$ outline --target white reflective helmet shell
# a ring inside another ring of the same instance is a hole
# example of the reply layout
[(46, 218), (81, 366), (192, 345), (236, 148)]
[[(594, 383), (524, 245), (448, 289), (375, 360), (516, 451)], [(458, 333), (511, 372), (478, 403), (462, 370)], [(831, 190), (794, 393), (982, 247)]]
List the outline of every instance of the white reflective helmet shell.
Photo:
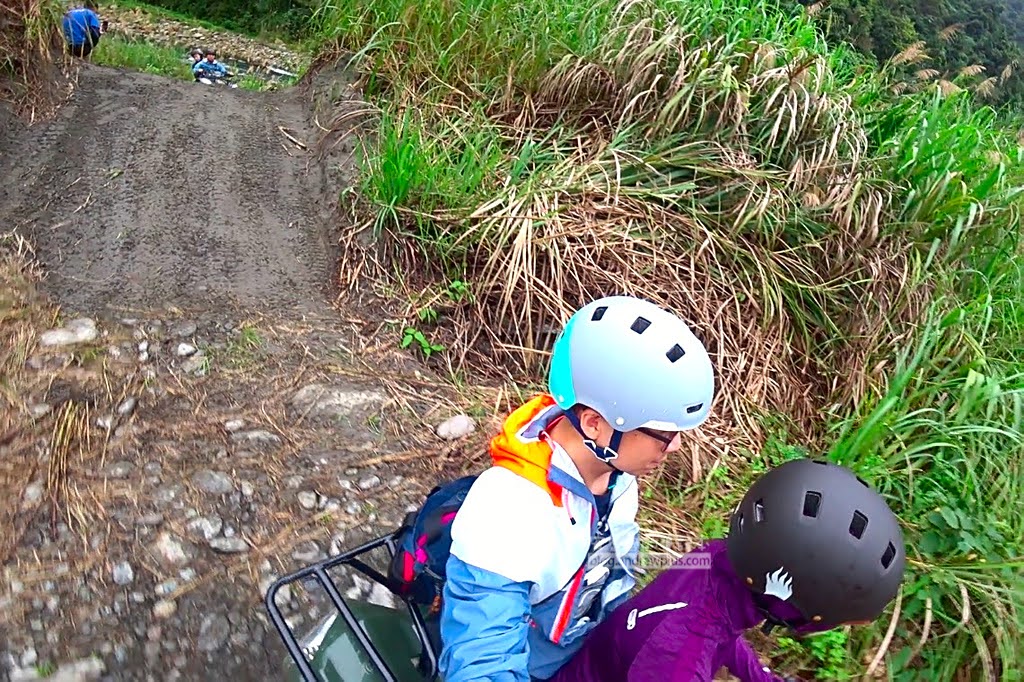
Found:
[(616, 429), (625, 432), (644, 427), (668, 431), (681, 431), (695, 428), (707, 420), (714, 395), (714, 376), (712, 364), (704, 346), (681, 319), (649, 301), (627, 296), (613, 296), (600, 299), (583, 307), (573, 315), (555, 344), (549, 379), (549, 391), (563, 410), (579, 403), (595, 409)]

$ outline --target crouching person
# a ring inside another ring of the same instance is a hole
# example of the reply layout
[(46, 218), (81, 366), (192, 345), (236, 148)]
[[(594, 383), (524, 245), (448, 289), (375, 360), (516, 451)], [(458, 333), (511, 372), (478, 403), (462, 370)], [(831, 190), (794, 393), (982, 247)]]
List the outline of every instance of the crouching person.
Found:
[(798, 636), (877, 619), (899, 590), (905, 565), (905, 551), (900, 523), (881, 497), (844, 466), (806, 459), (790, 461), (764, 474), (750, 489), (733, 514), (727, 539), (712, 541), (678, 560), (635, 596), (617, 607), (590, 635), (577, 655), (552, 678), (552, 682), (694, 682), (711, 680), (722, 666), (745, 682), (778, 682), (784, 679), (763, 665), (742, 634), (763, 622), (765, 631), (780, 625)]

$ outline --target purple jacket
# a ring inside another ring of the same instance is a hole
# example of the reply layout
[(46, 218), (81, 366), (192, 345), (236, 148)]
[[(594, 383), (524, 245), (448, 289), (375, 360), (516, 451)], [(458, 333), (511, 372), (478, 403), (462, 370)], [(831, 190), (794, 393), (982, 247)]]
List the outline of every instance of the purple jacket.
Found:
[[(714, 540), (678, 560), (635, 596), (619, 606), (591, 633), (578, 653), (552, 677), (550, 682), (709, 682), (723, 665), (744, 682), (783, 682), (764, 666), (742, 635), (765, 619), (755, 606), (751, 593), (730, 567), (724, 540)], [(706, 558), (696, 562), (698, 552), (710, 555), (710, 568)]]

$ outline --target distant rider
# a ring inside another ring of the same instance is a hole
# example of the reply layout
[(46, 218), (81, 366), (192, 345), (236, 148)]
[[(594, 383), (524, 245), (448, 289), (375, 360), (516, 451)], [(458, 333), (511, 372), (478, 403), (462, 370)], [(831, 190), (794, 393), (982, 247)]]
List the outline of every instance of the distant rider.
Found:
[(100, 19), (97, 13), (97, 5), (95, 0), (85, 0), (84, 6), (70, 9), (64, 16), (62, 23), (63, 32), (68, 49), (72, 55), (82, 58), (87, 57), (99, 41), (102, 33), (102, 27)]
[(216, 52), (212, 49), (207, 49), (205, 53), (205, 59), (197, 62), (193, 65), (192, 70), (196, 80), (204, 76), (218, 78), (223, 78), (227, 76), (227, 69), (223, 64), (216, 60)]

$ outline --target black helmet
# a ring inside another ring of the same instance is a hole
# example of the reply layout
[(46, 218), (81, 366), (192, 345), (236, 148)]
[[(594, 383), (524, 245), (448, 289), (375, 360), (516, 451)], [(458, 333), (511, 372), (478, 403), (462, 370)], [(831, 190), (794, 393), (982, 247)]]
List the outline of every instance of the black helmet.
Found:
[(732, 515), (727, 543), (728, 556), (735, 571), (757, 595), (774, 595), (796, 608), (817, 629), (830, 629), (848, 622), (869, 621), (877, 618), (900, 589), (905, 563), (905, 548), (899, 522), (882, 497), (847, 468), (824, 461), (799, 458), (769, 471), (754, 483)]

